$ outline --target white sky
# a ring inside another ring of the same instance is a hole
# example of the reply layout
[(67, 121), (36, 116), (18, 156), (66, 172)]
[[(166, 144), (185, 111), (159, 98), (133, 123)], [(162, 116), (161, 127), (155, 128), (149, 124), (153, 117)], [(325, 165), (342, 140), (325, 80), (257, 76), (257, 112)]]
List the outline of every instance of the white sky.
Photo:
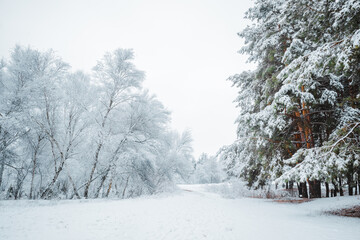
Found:
[(8, 58), (10, 50), (17, 44), (28, 46), (41, 50), (52, 49), (76, 70), (83, 70), (88, 73), (106, 51), (111, 51), (117, 48), (133, 48), (136, 54), (135, 63), (138, 68), (145, 71), (147, 76), (144, 85), (154, 93), (172, 113), (172, 127), (180, 131), (191, 129), (194, 140), (194, 149), (196, 158), (203, 152), (214, 155), (221, 146), (232, 143), (236, 137), (236, 127), (234, 123), (238, 112), (233, 101), (236, 96), (236, 91), (226, 79), (230, 76), (250, 68), (246, 63), (246, 57), (236, 53), (242, 47), (242, 41), (236, 34), (249, 23), (243, 19), (244, 12), (253, 4), (251, 0), (131, 0), (0, 0), (0, 57)]

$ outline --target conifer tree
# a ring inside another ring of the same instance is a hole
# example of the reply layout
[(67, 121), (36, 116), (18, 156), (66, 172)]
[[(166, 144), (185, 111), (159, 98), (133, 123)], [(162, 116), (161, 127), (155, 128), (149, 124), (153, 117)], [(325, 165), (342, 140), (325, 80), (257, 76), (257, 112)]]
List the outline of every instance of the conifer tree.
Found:
[[(249, 55), (249, 60), (257, 62), (258, 66), (255, 71), (242, 73), (229, 78), (239, 90), (239, 95), (236, 100), (240, 109), (238, 133), (239, 140), (235, 143), (238, 147), (231, 146), (222, 150), (224, 162), (230, 155), (234, 162), (242, 162), (239, 176), (247, 180), (250, 186), (257, 187), (276, 179), (278, 183), (297, 181), (300, 195), (306, 196), (308, 184), (310, 197), (321, 197), (320, 182), (333, 183), (341, 190), (340, 181), (346, 179), (351, 194), (359, 167), (359, 74), (360, 2), (355, 0), (345, 1), (326, 1), (298, 0), (256, 1), (253, 8), (249, 9), (246, 16), (254, 22), (239, 34), (245, 41), (245, 47), (240, 51)], [(232, 163), (232, 168), (240, 165)]]

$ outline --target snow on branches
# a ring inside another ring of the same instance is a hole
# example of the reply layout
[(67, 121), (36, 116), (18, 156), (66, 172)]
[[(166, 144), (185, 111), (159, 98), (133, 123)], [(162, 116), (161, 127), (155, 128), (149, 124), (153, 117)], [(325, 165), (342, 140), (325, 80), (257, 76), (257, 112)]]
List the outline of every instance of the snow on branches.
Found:
[(256, 61), (259, 65), (255, 71), (242, 73), (229, 78), (239, 90), (236, 101), (240, 111), (237, 119), (239, 140), (232, 146), (225, 147), (221, 154), (229, 173), (236, 173), (255, 187), (276, 179), (278, 183), (286, 181), (308, 182), (312, 191), (315, 187), (308, 181), (323, 181), (337, 184), (343, 178), (348, 179), (348, 185), (352, 186), (360, 172), (359, 163), (359, 145), (360, 71), (360, 2), (355, 0), (323, 1), (296, 0), (284, 1), (258, 0), (245, 16), (253, 21), (253, 25), (247, 27), (238, 35), (245, 39), (245, 45), (240, 52), (249, 55), (249, 61)]

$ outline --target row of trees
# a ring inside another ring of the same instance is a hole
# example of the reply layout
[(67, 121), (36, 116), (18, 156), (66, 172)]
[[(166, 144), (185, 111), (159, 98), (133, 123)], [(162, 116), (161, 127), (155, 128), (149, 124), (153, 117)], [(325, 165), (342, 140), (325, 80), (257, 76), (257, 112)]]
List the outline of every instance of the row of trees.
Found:
[(301, 196), (314, 198), (321, 197), (321, 182), (326, 188), (326, 195), (329, 196), (329, 189), (333, 188), (335, 193), (343, 194), (342, 187), (347, 184), (349, 196), (358, 190), (360, 178), (360, 2), (356, 0), (323, 0), (319, 1), (307, 0), (257, 0), (252, 8), (248, 10), (246, 17), (253, 21), (253, 25), (248, 27), (239, 34), (245, 41), (245, 45), (240, 52), (249, 55), (249, 61), (258, 62), (257, 70), (244, 72), (228, 78), (239, 91), (236, 101), (240, 111), (238, 119), (238, 139), (235, 143), (220, 150), (220, 156), (228, 174), (245, 179), (249, 185), (256, 188), (261, 187), (274, 181), (292, 188), (296, 182)]
[(219, 183), (226, 179), (226, 175), (218, 161), (218, 159), (214, 156), (208, 156), (208, 155), (204, 153), (202, 154), (201, 154), (198, 160), (194, 164), (194, 169), (191, 178), (191, 182), (201, 184), (215, 183)]
[(111, 53), (106, 53), (94, 68), (91, 75), (80, 72), (69, 72), (70, 67), (51, 51), (44, 52), (18, 46), (13, 49), (9, 61), (2, 60), (0, 67), (0, 197), (8, 199), (31, 198), (93, 198), (113, 196), (124, 198), (157, 192), (172, 184), (175, 178), (187, 178), (192, 170), (192, 141), (189, 132), (179, 134), (169, 129), (169, 113), (157, 99), (141, 87), (145, 74), (136, 68), (132, 62), (134, 55), (132, 50), (119, 49)]

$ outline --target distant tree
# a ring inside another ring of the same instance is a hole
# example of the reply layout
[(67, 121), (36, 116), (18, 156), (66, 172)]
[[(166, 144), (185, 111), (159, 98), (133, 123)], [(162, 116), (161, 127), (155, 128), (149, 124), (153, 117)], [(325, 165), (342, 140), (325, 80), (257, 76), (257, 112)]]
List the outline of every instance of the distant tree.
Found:
[(221, 167), (216, 158), (217, 157), (209, 157), (207, 154), (203, 153), (199, 158), (195, 165), (195, 170), (193, 174), (194, 182), (197, 183), (220, 183), (225, 177), (225, 175)]

